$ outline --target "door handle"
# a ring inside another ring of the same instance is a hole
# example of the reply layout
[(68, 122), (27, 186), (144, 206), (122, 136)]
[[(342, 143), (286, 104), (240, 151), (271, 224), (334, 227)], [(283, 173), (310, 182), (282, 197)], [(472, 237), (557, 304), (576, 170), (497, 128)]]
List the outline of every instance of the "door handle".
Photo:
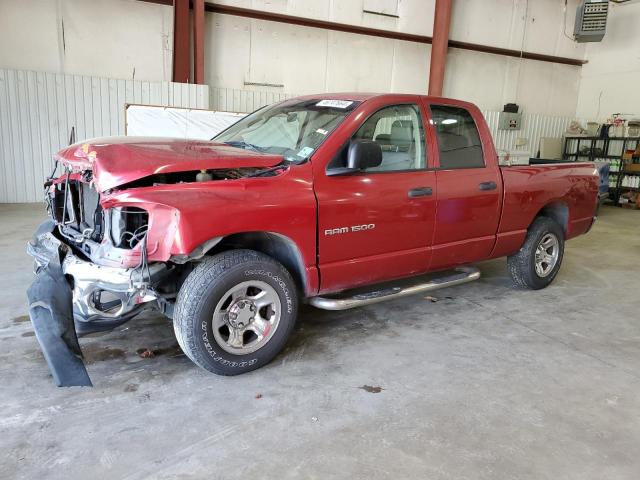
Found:
[(483, 182), (479, 184), (479, 189), (483, 191), (494, 190), (498, 187), (497, 186), (496, 182), (490, 181), (488, 182)]
[(408, 195), (410, 198), (414, 198), (419, 197), (428, 196), (432, 195), (433, 192), (431, 187), (421, 187), (409, 190)]

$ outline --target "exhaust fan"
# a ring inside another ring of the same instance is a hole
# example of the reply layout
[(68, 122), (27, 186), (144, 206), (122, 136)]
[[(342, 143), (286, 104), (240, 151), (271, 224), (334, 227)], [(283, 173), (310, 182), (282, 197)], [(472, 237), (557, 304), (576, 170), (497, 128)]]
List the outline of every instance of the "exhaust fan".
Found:
[(609, 0), (584, 0), (577, 10), (576, 15), (576, 19), (574, 31), (574, 37), (576, 41), (580, 43), (591, 42), (598, 42), (602, 40), (605, 34), (609, 5)]

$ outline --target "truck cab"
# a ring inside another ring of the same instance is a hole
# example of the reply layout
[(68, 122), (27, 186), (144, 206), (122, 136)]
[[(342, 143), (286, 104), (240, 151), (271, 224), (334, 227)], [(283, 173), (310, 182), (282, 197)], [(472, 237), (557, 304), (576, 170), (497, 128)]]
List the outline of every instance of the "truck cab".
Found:
[[(324, 162), (313, 163), (314, 187), (318, 205), (318, 240), (319, 262), (322, 273), (321, 291), (328, 291), (413, 275), (430, 270), (439, 270), (488, 258), (494, 246), (502, 204), (502, 184), (494, 147), (481, 114), (475, 106), (406, 94), (373, 99), (361, 114), (350, 119), (325, 148), (329, 153)], [(354, 173), (334, 174), (333, 170), (344, 166), (351, 141), (372, 141), (381, 146), (382, 158), (380, 165)], [(333, 234), (334, 228), (349, 228), (349, 233)]]

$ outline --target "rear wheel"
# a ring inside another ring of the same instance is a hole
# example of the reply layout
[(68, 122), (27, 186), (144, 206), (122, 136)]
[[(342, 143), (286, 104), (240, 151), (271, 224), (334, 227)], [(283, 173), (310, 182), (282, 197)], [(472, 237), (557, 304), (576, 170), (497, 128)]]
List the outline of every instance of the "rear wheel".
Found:
[(517, 287), (532, 289), (543, 289), (553, 281), (559, 270), (562, 262), (564, 249), (564, 233), (561, 227), (553, 220), (547, 217), (538, 217), (530, 227), (522, 248), (515, 254), (508, 258), (508, 267), (513, 280)]
[(297, 313), (297, 296), (294, 282), (289, 273), (283, 266), (266, 255), (250, 250), (232, 250), (208, 258), (196, 267), (185, 281), (179, 292), (174, 317), (174, 329), (179, 343), (186, 355), (199, 366), (214, 373), (224, 375), (236, 375), (261, 367), (273, 359), (284, 346), (294, 326)]

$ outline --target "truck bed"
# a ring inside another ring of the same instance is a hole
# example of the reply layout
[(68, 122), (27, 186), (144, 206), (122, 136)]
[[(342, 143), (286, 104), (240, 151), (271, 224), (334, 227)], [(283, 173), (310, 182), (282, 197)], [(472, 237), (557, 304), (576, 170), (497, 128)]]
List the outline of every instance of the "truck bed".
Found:
[(535, 159), (535, 165), (500, 167), (504, 185), (504, 199), (498, 236), (519, 232), (523, 239), (527, 228), (538, 213), (544, 208), (553, 209), (565, 231), (566, 238), (569, 239), (586, 232), (590, 228), (593, 218), (594, 204), (596, 204), (599, 184), (597, 166), (590, 162), (563, 162)]

